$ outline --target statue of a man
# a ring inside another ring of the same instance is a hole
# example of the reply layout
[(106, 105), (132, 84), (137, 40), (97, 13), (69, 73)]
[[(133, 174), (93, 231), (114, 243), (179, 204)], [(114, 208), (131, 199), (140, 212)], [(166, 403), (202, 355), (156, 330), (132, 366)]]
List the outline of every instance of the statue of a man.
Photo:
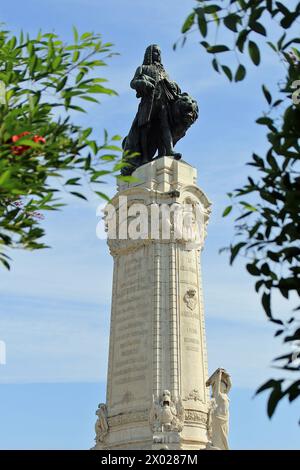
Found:
[[(122, 170), (122, 174), (131, 174), (135, 168), (150, 161), (158, 151), (158, 157), (167, 156), (172, 156), (177, 159), (181, 159), (181, 154), (174, 152), (174, 146), (179, 139), (184, 136), (187, 129), (198, 117), (198, 110), (197, 103), (186, 93), (182, 93), (178, 85), (169, 78), (161, 62), (161, 52), (159, 46), (154, 44), (146, 48), (143, 65), (138, 67), (130, 85), (136, 92), (136, 96), (141, 99), (137, 113), (129, 133), (123, 142), (124, 154), (124, 160), (130, 164)], [(138, 157), (130, 158), (125, 158), (129, 153), (138, 153)]]
[(223, 450), (228, 450), (229, 448), (228, 444), (229, 424), (229, 401), (228, 394), (231, 387), (231, 380), (229, 375), (223, 368), (218, 368), (207, 381), (206, 385), (212, 387), (212, 395), (211, 404), (209, 412), (208, 429), (208, 435), (209, 443), (208, 448)]

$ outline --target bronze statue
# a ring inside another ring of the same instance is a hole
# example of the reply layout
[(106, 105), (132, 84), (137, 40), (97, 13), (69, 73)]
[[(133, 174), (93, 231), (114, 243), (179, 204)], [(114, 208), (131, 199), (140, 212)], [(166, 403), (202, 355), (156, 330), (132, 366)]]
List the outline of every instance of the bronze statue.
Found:
[[(149, 45), (145, 52), (143, 65), (138, 68), (130, 84), (131, 88), (135, 89), (137, 98), (141, 98), (138, 110), (128, 135), (123, 142), (124, 155), (123, 160), (128, 164), (122, 170), (122, 175), (130, 175), (138, 167), (152, 160), (157, 151), (157, 157), (172, 156), (176, 159), (181, 159), (181, 154), (174, 152), (174, 146), (185, 134), (188, 128), (194, 123), (198, 116), (198, 107), (196, 101), (186, 93), (182, 93), (178, 85), (169, 78), (161, 62), (161, 52), (158, 45)], [(139, 154), (134, 157), (127, 157), (133, 153)]]

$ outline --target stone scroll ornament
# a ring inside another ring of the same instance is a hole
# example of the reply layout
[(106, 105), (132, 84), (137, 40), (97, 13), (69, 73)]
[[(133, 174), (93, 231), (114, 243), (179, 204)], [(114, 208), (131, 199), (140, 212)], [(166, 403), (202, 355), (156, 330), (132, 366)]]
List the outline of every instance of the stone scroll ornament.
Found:
[(218, 368), (207, 381), (206, 386), (211, 387), (211, 402), (208, 417), (208, 439), (207, 450), (228, 450), (229, 448), (228, 442), (229, 426), (229, 401), (228, 394), (231, 388), (231, 381), (230, 376), (225, 369)]
[(120, 172), (124, 175), (129, 175), (138, 167), (152, 160), (157, 152), (157, 157), (172, 156), (176, 159), (180, 159), (182, 155), (174, 151), (175, 144), (185, 135), (187, 130), (198, 118), (198, 109), (197, 102), (187, 93), (182, 92), (177, 83), (171, 80), (167, 74), (161, 62), (161, 51), (159, 46), (154, 44), (147, 47), (142, 65), (138, 67), (130, 85), (136, 92), (136, 96), (141, 99), (139, 104), (138, 111), (135, 117), (130, 130), (123, 142), (124, 153), (123, 158), (124, 166)]
[(168, 390), (164, 390), (160, 399), (153, 398), (153, 404), (150, 413), (149, 419), (151, 428), (153, 432), (167, 432), (174, 431), (181, 432), (183, 428), (185, 415), (184, 409), (180, 397), (177, 401), (172, 401), (171, 394)]

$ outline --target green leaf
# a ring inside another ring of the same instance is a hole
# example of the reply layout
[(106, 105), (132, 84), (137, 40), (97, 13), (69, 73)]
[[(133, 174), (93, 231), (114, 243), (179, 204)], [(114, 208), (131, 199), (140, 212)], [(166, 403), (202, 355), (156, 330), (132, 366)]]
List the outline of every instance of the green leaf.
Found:
[(268, 90), (265, 85), (262, 85), (262, 89), (265, 97), (269, 105), (271, 105), (272, 101), (272, 97), (270, 92)]
[(224, 18), (223, 21), (224, 25), (230, 30), (234, 32), (237, 32), (237, 25), (240, 21), (240, 17), (238, 15), (234, 14), (230, 14)]
[(91, 127), (89, 128), (88, 128), (83, 131), (81, 139), (84, 140), (92, 133), (93, 129)]
[(58, 92), (63, 89), (68, 79), (68, 76), (66, 76), (61, 80), (59, 81), (57, 85), (56, 90)]
[(91, 38), (92, 34), (93, 33), (87, 32), (85, 33), (83, 33), (80, 38), (81, 40), (85, 40), (86, 39)]
[(241, 53), (242, 52), (243, 52), (245, 44), (246, 41), (249, 33), (249, 31), (245, 29), (238, 34), (238, 37), (236, 41), (236, 45)]
[(29, 147), (38, 149), (42, 148), (42, 145), (31, 140), (27, 137), (22, 137), (17, 141), (17, 145), (20, 145), (29, 146)]
[(257, 22), (253, 22), (252, 24), (251, 22), (251, 29), (257, 33), (263, 35), (263, 36), (267, 36), (267, 33), (265, 28), (261, 23)]
[(200, 41), (200, 43), (206, 50), (209, 46), (210, 47), (209, 43), (206, 41)]
[(265, 42), (268, 44), (271, 49), (275, 52), (277, 52), (277, 49), (275, 45), (269, 41)]
[(197, 8), (196, 10), (197, 14), (197, 18), (198, 24), (199, 29), (203, 37), (206, 37), (207, 33), (207, 24), (203, 8)]
[(217, 60), (215, 56), (212, 61), (212, 65), (213, 67), (216, 72), (220, 73), (219, 70), (219, 65)]
[(257, 389), (256, 394), (256, 395), (263, 392), (264, 391), (268, 390), (270, 388), (274, 388), (275, 385), (276, 387), (277, 381), (273, 379), (271, 379), (265, 383)]
[(17, 41), (17, 39), (14, 35), (8, 42), (7, 44), (10, 49), (14, 49), (16, 45)]
[(121, 148), (115, 145), (105, 145), (105, 150), (109, 150), (119, 152), (123, 151), (122, 150)]
[(265, 125), (269, 126), (273, 124), (273, 120), (271, 118), (265, 117), (261, 117), (256, 120), (256, 123), (261, 125)]
[(204, 9), (205, 13), (212, 14), (216, 13), (222, 9), (220, 6), (215, 4), (216, 5), (209, 5), (204, 7)]
[(271, 308), (271, 300), (270, 293), (264, 293), (262, 296), (262, 304), (267, 316), (270, 318), (272, 317)]
[(31, 56), (34, 54), (34, 47), (32, 41), (31, 41), (27, 42), (27, 43), (26, 47), (30, 57)]
[(4, 266), (7, 270), (10, 270), (10, 266), (8, 261), (0, 256), (0, 261)]
[(240, 201), (239, 203), (248, 210), (254, 212), (258, 211), (256, 210), (258, 209), (254, 206), (248, 203), (249, 202)]
[(30, 73), (33, 74), (36, 68), (38, 60), (38, 57), (35, 55), (34, 55), (30, 58), (29, 65)]
[(99, 105), (99, 100), (96, 99), (96, 98), (88, 96), (81, 95), (80, 97), (79, 95), (80, 99), (84, 99), (83, 100), (95, 103), (98, 103)]
[(117, 156), (113, 154), (103, 154), (105, 155), (101, 155), (100, 158), (101, 160), (108, 161), (115, 161), (117, 158)]
[[(279, 402), (283, 396), (284, 394), (281, 390), (281, 385), (277, 386), (273, 388), (273, 390), (270, 395), (268, 400), (267, 409), (267, 413), (270, 419), (272, 417)], [(278, 385), (278, 380), (277, 383)]]
[(100, 85), (93, 85), (87, 88), (88, 93), (98, 93), (111, 95), (115, 95), (117, 94), (114, 90), (110, 89), (107, 88)]
[(181, 29), (181, 31), (183, 34), (190, 30), (194, 23), (196, 12), (195, 14), (195, 11), (190, 14), (189, 14), (184, 23)]
[(77, 43), (79, 38), (78, 32), (76, 27), (74, 26), (72, 27), (73, 31), (74, 39), (75, 43)]
[(87, 198), (82, 194), (77, 192), (71, 191), (70, 190), (70, 194), (71, 194), (77, 197), (82, 199), (87, 200)]
[(81, 71), (77, 74), (76, 79), (76, 84), (80, 82), (84, 76), (85, 74), (85, 72)]
[(98, 151), (98, 147), (96, 141), (92, 141), (88, 142), (89, 147), (91, 148), (94, 154), (95, 155), (96, 155)]
[(110, 202), (110, 198), (104, 193), (103, 192), (95, 191), (96, 194), (103, 199), (109, 202)]
[(83, 108), (79, 106), (75, 105), (67, 105), (68, 110), (69, 109), (72, 109), (80, 112), (87, 113), (87, 111)]
[(77, 50), (78, 51), (74, 51), (72, 60), (74, 64), (76, 62), (77, 62), (80, 56), (80, 52)]
[(11, 170), (7, 169), (9, 170), (4, 171), (4, 172), (0, 177), (0, 186), (4, 186), (9, 180), (11, 176)]
[(246, 70), (244, 66), (241, 64), (240, 64), (237, 69), (235, 76), (235, 82), (237, 82), (241, 81), (245, 78), (246, 74)]
[(247, 244), (245, 242), (241, 242), (236, 245), (232, 246), (231, 249), (230, 263), (231, 265), (238, 254), (242, 247), (243, 247)]
[(232, 210), (232, 206), (227, 206), (224, 211), (222, 215), (222, 217), (226, 217)]
[(260, 276), (261, 272), (257, 267), (256, 264), (252, 263), (248, 263), (246, 266), (247, 271), (252, 275), (255, 276)]
[(136, 177), (132, 176), (118, 175), (117, 178), (118, 180), (130, 183), (140, 182), (140, 179)]
[(107, 175), (111, 173), (109, 170), (102, 170), (98, 171), (95, 171), (92, 176), (91, 179), (92, 182), (96, 181), (99, 177)]
[(62, 62), (62, 57), (60, 56), (56, 56), (54, 60), (52, 62), (52, 69), (54, 70), (58, 68)]
[(79, 177), (75, 177), (77, 178), (72, 178), (67, 180), (64, 184), (67, 185), (79, 185), (78, 180), (79, 182), (81, 178)]
[(256, 43), (252, 41), (249, 41), (248, 45), (248, 49), (250, 57), (253, 63), (257, 66), (260, 64), (260, 52), (258, 47)]
[(210, 46), (207, 48), (207, 52), (212, 53), (219, 53), (226, 52), (230, 50), (226, 45), (213, 45), (215, 46)]
[(229, 80), (230, 81), (232, 81), (233, 75), (232, 77), (232, 73), (229, 67), (225, 65), (222, 65), (222, 68), (225, 74)]
[(90, 170), (91, 166), (91, 155), (89, 154), (86, 159), (85, 161), (84, 170), (86, 171)]

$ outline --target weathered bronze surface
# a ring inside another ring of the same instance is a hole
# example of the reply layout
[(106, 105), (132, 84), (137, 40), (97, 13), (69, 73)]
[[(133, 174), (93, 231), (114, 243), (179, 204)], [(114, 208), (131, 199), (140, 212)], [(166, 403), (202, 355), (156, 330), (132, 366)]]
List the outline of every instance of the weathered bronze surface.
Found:
[[(138, 67), (130, 85), (136, 92), (136, 96), (141, 99), (138, 110), (128, 135), (123, 142), (124, 155), (123, 159), (128, 165), (122, 169), (122, 175), (130, 175), (138, 167), (152, 160), (157, 152), (157, 157), (172, 156), (176, 159), (181, 159), (181, 154), (174, 152), (174, 146), (185, 134), (188, 128), (194, 123), (198, 116), (198, 108), (197, 103), (188, 93), (182, 93), (177, 83), (171, 80), (167, 74), (161, 62), (161, 52), (158, 45), (149, 45), (145, 52), (143, 65)], [(140, 154), (132, 158), (127, 155), (136, 152)]]

